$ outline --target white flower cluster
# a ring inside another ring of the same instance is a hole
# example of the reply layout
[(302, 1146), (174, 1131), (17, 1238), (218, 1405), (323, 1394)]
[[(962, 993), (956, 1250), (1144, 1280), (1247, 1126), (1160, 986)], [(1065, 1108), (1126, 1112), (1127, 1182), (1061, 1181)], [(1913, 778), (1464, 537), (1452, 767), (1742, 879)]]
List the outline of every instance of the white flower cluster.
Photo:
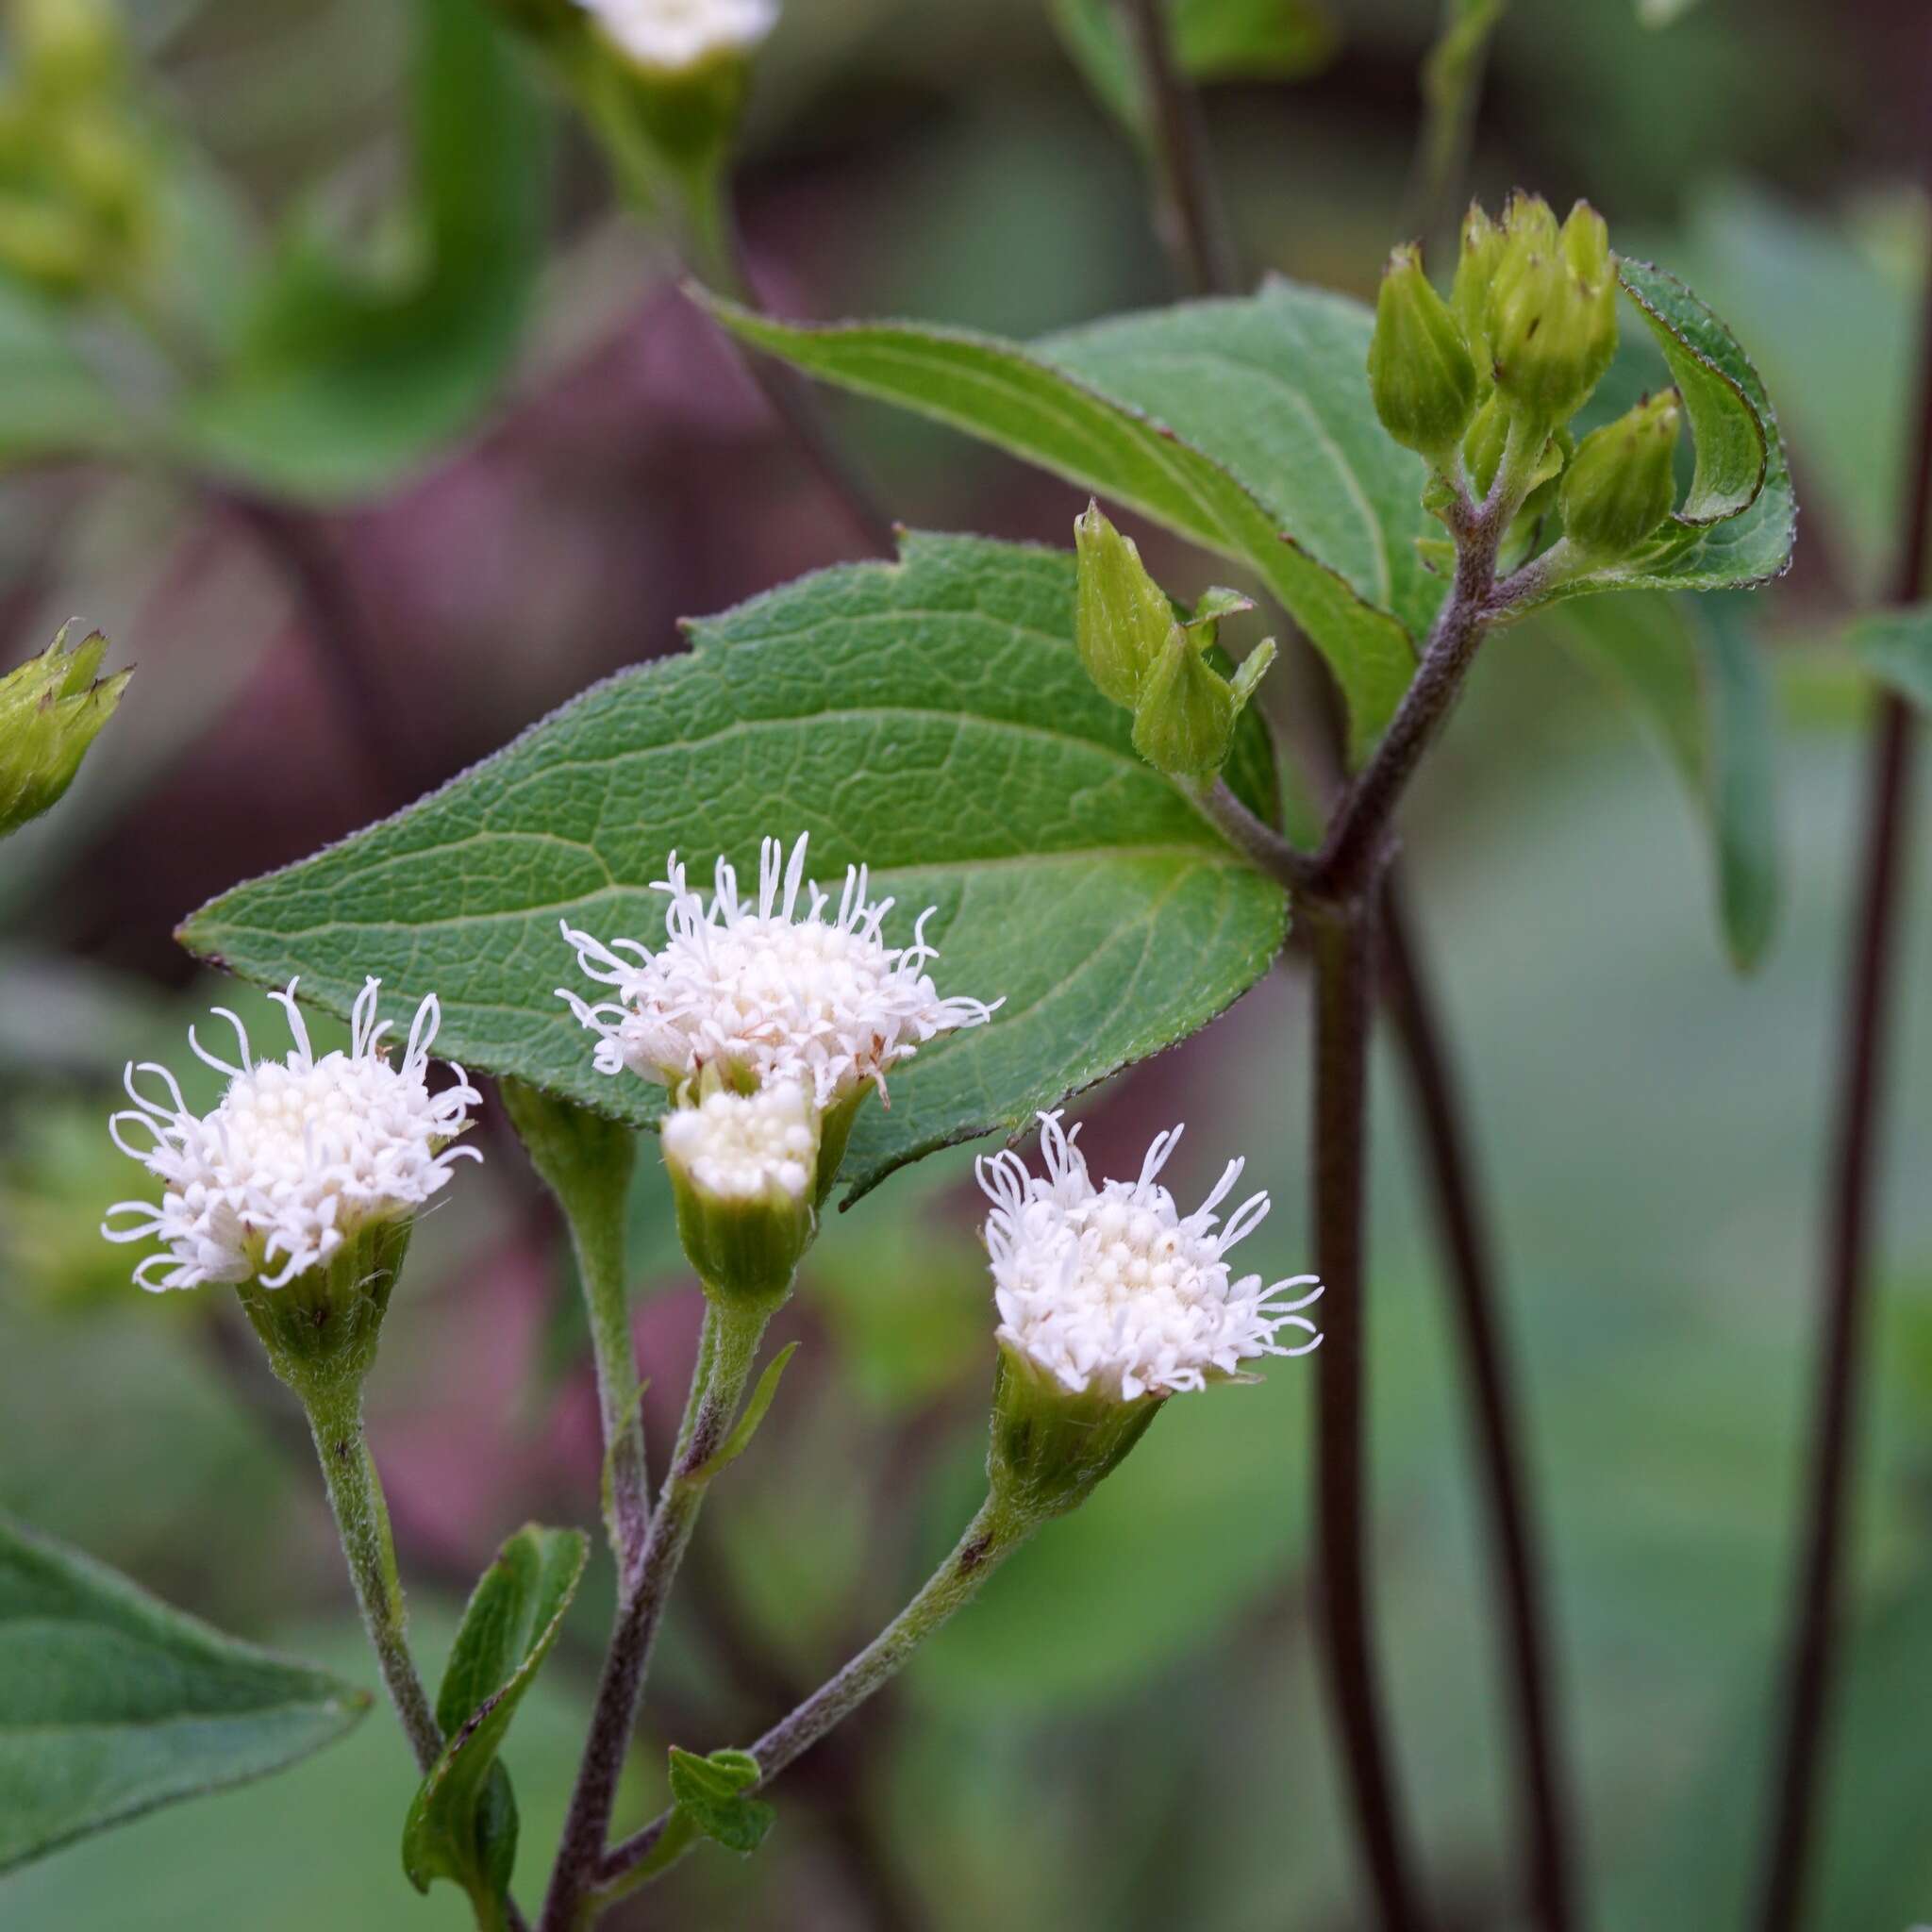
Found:
[[(1233, 1280), (1224, 1256), (1265, 1218), (1270, 1205), (1265, 1192), (1251, 1196), (1217, 1230), (1215, 1210), (1235, 1186), (1244, 1163), (1234, 1159), (1202, 1207), (1183, 1218), (1158, 1176), (1180, 1139), (1180, 1126), (1156, 1137), (1135, 1183), (1108, 1180), (1095, 1188), (1073, 1132), (1063, 1131), (1058, 1111), (1039, 1116), (1048, 1174), (1039, 1178), (1009, 1150), (975, 1163), (980, 1184), (994, 1205), (985, 1225), (1003, 1342), (1021, 1351), (1074, 1394), (1093, 1388), (1124, 1401), (1205, 1387), (1210, 1373), (1232, 1374), (1245, 1358), (1303, 1354), (1320, 1344), (1315, 1324), (1300, 1313), (1323, 1292), (1315, 1276), (1299, 1276), (1264, 1287), (1258, 1274)], [(1299, 1330), (1309, 1340), (1291, 1349), (1275, 1339), (1283, 1329)], [(1276, 1302), (1284, 1290), (1309, 1289), (1298, 1301)]]
[[(433, 1095), (425, 1081), (430, 1048), (440, 1023), (439, 1002), (426, 996), (416, 1012), (400, 1064), (391, 1065), (382, 1040), (391, 1024), (375, 1019), (379, 981), (370, 977), (354, 1005), (351, 1049), (316, 1058), (294, 996), (296, 982), (273, 996), (286, 1008), (294, 1044), (285, 1060), (253, 1061), (241, 1019), (220, 1008), (239, 1037), (239, 1065), (229, 1065), (189, 1037), (196, 1056), (229, 1078), (222, 1102), (204, 1117), (191, 1112), (171, 1072), (153, 1062), (127, 1066), (124, 1084), (136, 1106), (112, 1115), (109, 1129), (117, 1147), (164, 1182), (162, 1202), (125, 1201), (110, 1208), (102, 1231), (110, 1241), (165, 1242), (134, 1271), (135, 1282), (154, 1291), (256, 1279), (271, 1290), (325, 1262), (362, 1225), (409, 1216), (447, 1181), (453, 1160), (476, 1150), (448, 1145), (470, 1125), (469, 1111), (481, 1098), (458, 1066), (455, 1084)], [(136, 1073), (157, 1077), (166, 1099), (151, 1097), (136, 1087)], [(129, 1141), (133, 1130), (144, 1130), (149, 1145)]]
[(579, 0), (613, 42), (629, 58), (644, 68), (663, 74), (683, 74), (721, 55), (747, 55), (758, 47), (776, 25), (779, 10), (775, 0)]
[(928, 908), (907, 948), (887, 947), (880, 927), (894, 901), (868, 902), (866, 869), (850, 867), (833, 917), (829, 895), (803, 876), (808, 839), (801, 835), (788, 856), (775, 838), (762, 841), (758, 899), (741, 901), (735, 869), (720, 858), (710, 901), (690, 887), (674, 853), (655, 889), (669, 895), (665, 942), (657, 952), (631, 939), (604, 942), (563, 923), (584, 974), (610, 988), (616, 998), (592, 1006), (564, 988), (558, 991), (582, 1024), (600, 1035), (593, 1063), (606, 1075), (629, 1071), (675, 1088), (711, 1065), (762, 1086), (785, 1078), (804, 1083), (821, 1111), (852, 1095), (868, 1080), (885, 1096), (884, 1073), (941, 1032), (985, 1023), (997, 1006), (962, 996), (941, 998), (924, 966), (937, 953), (923, 938)]
[(819, 1139), (816, 1116), (803, 1086), (786, 1080), (746, 1095), (720, 1089), (694, 1106), (675, 1110), (663, 1122), (662, 1145), (666, 1163), (684, 1174), (706, 1194), (726, 1203), (751, 1203), (777, 1193), (794, 1202), (806, 1200), (813, 1187)]

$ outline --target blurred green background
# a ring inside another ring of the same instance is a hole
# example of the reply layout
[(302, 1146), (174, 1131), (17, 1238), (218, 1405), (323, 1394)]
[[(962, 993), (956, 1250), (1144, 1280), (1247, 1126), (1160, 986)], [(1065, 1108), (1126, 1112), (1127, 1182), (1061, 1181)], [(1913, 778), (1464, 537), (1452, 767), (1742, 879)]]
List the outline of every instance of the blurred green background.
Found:
[[(0, 852), (0, 1503), (209, 1619), (374, 1681), (297, 1421), (220, 1296), (144, 1297), (94, 1226), (133, 1178), (104, 1132), (125, 1058), (184, 1059), (185, 1025), (219, 992), (170, 941), (175, 921), (238, 877), (301, 856), (458, 771), (600, 674), (679, 647), (675, 623), (852, 553), (853, 537), (563, 118), (524, 146), (490, 125), (442, 129), (445, 213), (495, 165), (528, 191), (529, 260), (500, 231), (414, 319), (474, 342), (469, 371), (384, 384), (358, 366), (304, 393), (225, 305), (225, 276), (287, 211), (383, 266), (384, 215), (408, 175), (406, 12), (387, 0), (142, 0), (132, 91), (160, 147), (208, 175), (182, 304), (259, 379), (201, 424), (192, 462), (131, 435), (124, 459), (65, 455), (21, 425), (58, 408), (40, 308), (1, 290), (0, 668), (81, 613), (140, 674), (64, 807)], [(1539, 625), (1497, 641), (1407, 818), (1412, 875), (1472, 1091), (1527, 1402), (1598, 1925), (1705, 1929), (1740, 1917), (1790, 1540), (1819, 1234), (1818, 1187), (1864, 697), (1828, 633), (1884, 566), (1927, 212), (1900, 184), (1926, 81), (1908, 62), (1918, 0), (1710, 0), (1657, 32), (1625, 0), (1516, 0), (1499, 35), (1474, 146), (1476, 186), (1592, 197), (1615, 236), (1687, 275), (1757, 357), (1792, 442), (1806, 510), (1797, 571), (1751, 609), (1778, 687), (1785, 911), (1768, 964), (1740, 981), (1715, 934), (1709, 857), (1675, 775), (1612, 694)], [(1306, 1368), (1278, 1363), (1263, 1386), (1175, 1404), (1122, 1474), (1020, 1557), (893, 1690), (781, 1783), (779, 1824), (755, 1861), (706, 1851), (612, 1924), (798, 1928), (1335, 1928), (1361, 1924), (1314, 1676), (1306, 1583)], [(1036, 0), (792, 0), (758, 74), (740, 195), (753, 269), (777, 308), (797, 314), (902, 313), (1023, 334), (1170, 297), (1133, 151), (1084, 91)], [(781, 1328), (806, 1341), (771, 1419), (706, 1516), (651, 1705), (648, 1740), (708, 1748), (752, 1735), (867, 1637), (949, 1542), (974, 1497), (991, 1343), (966, 1155), (904, 1173), (830, 1229)], [(430, 1659), (499, 1539), (525, 1518), (593, 1523), (596, 1408), (566, 1262), (521, 1156), (499, 1141), (421, 1237), (371, 1396), (405, 1570)], [(1375, 1533), (1396, 1731), (1447, 1926), (1507, 1926), (1515, 1832), (1498, 1762), (1501, 1705), (1454, 1350), (1396, 1081), (1375, 1091)], [(1932, 937), (1915, 915), (1894, 1072), (1874, 1426), (1861, 1477), (1855, 1619), (1815, 1924), (1853, 1932), (1932, 1917)], [(381, 1710), (346, 1742), (260, 1786), (166, 1811), (0, 1880), (8, 1927), (458, 1926), (458, 1893), (412, 1894), (398, 1864), (407, 1756)], [(1416, 131), (1415, 69), (1437, 23), (1428, 0), (1333, 0), (1333, 58), (1300, 80), (1213, 88), (1208, 108), (1246, 263), (1367, 292), (1393, 231)], [(1243, 1257), (1274, 1275), (1304, 1267), (1305, 990), (1291, 962), (1206, 1034), (1082, 1103), (1100, 1167), (1132, 1166), (1154, 1127), (1192, 1123), (1172, 1177), (1184, 1200), (1241, 1150), (1276, 1208)], [(1073, 491), (901, 415), (833, 400), (832, 415), (891, 511), (912, 525), (1067, 541)], [(547, 1862), (600, 1650), (609, 1578), (595, 1573), (507, 1752), (524, 1803), (524, 1892)], [(697, 1328), (653, 1156), (638, 1186), (639, 1324), (656, 1442), (666, 1441)], [(325, 502), (292, 513), (363, 610), (371, 650), (358, 689), (332, 675), (258, 508), (283, 486)], [(1149, 556), (1177, 592), (1208, 581), (1206, 561), (1155, 539)], [(85, 356), (120, 354), (84, 308), (58, 317)], [(107, 424), (139, 424), (142, 372), (122, 368)], [(661, 1796), (641, 1774), (624, 1808), (641, 1822)]]

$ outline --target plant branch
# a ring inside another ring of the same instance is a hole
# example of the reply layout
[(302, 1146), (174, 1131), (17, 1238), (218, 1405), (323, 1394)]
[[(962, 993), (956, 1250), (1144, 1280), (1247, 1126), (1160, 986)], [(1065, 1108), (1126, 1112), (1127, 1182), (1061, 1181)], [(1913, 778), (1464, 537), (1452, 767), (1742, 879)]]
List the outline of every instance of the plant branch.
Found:
[[(988, 1498), (945, 1560), (891, 1624), (831, 1678), (748, 1748), (759, 1767), (758, 1790), (766, 1785), (872, 1696), (904, 1666), (915, 1650), (976, 1593), (992, 1572), (1028, 1536), (1034, 1524)], [(691, 1841), (689, 1828), (675, 1811), (664, 1814), (613, 1850), (604, 1859), (598, 1874), (598, 1900), (608, 1904), (666, 1870)]]
[(1208, 158), (1205, 125), (1197, 94), (1177, 73), (1160, 0), (1118, 0), (1134, 50), (1148, 120), (1147, 134), (1158, 189), (1158, 226), (1193, 295), (1230, 293), (1239, 284), (1225, 216)]
[[(1840, 1639), (1841, 1586), (1862, 1396), (1861, 1372), (1871, 1291), (1873, 1208), (1908, 854), (1917, 725), (1906, 700), (1888, 692), (1871, 729), (1857, 910), (1851, 941), (1829, 1174), (1823, 1305), (1801, 1547), (1784, 1686), (1780, 1746), (1766, 1841), (1758, 1921), (1763, 1932), (1790, 1932), (1800, 1924), (1815, 1840), (1823, 1755)], [(1918, 603), (1926, 587), (1928, 523), (1932, 523), (1932, 282), (1924, 296), (1914, 450), (1898, 538), (1893, 602)]]
[(731, 1432), (769, 1316), (769, 1310), (724, 1307), (708, 1299), (698, 1358), (674, 1456), (642, 1551), (620, 1578), (618, 1614), (543, 1911), (541, 1932), (574, 1932), (587, 1922), (587, 1902), (603, 1857), (609, 1819), (663, 1611), (714, 1471), (708, 1466)]
[(1362, 1857), (1386, 1932), (1409, 1932), (1424, 1924), (1395, 1791), (1393, 1765), (1383, 1722), (1371, 1632), (1366, 1455), (1366, 1278), (1364, 1265), (1368, 1077), (1374, 919), (1365, 899), (1348, 907), (1320, 906), (1308, 914), (1316, 984), (1316, 1053), (1313, 1108), (1315, 1264), (1325, 1286), (1324, 1342), (1315, 1361), (1317, 1391), (1316, 1494), (1318, 1607), (1326, 1665), (1323, 1679), (1344, 1746), (1343, 1760)]
[(1314, 875), (1314, 859), (1264, 823), (1235, 794), (1224, 778), (1219, 777), (1192, 793), (1202, 811), (1255, 867), (1293, 893), (1309, 891)]

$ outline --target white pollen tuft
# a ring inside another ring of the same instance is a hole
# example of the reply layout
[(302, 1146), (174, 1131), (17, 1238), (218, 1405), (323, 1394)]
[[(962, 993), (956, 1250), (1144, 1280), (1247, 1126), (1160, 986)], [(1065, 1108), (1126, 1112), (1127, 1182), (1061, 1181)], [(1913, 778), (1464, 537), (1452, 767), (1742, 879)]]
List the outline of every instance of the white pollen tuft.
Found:
[[(325, 1261), (353, 1234), (371, 1222), (408, 1218), (448, 1180), (453, 1161), (476, 1150), (447, 1144), (466, 1129), (480, 1097), (457, 1066), (456, 1084), (432, 1096), (425, 1082), (429, 1050), (440, 1024), (440, 1004), (432, 994), (418, 1007), (399, 1066), (390, 1064), (382, 1038), (391, 1024), (375, 1020), (379, 981), (371, 977), (354, 1004), (351, 1048), (316, 1058), (293, 995), (297, 981), (272, 996), (286, 1008), (294, 1043), (286, 1059), (254, 1062), (242, 1021), (219, 1008), (237, 1034), (240, 1063), (231, 1065), (204, 1049), (190, 1028), (192, 1051), (230, 1081), (220, 1104), (204, 1117), (189, 1111), (173, 1074), (154, 1062), (127, 1066), (123, 1081), (135, 1106), (110, 1117), (114, 1144), (166, 1184), (162, 1202), (125, 1201), (110, 1208), (102, 1234), (121, 1243), (158, 1239), (166, 1244), (134, 1270), (134, 1281), (152, 1291), (254, 1280), (272, 1290)], [(136, 1074), (154, 1075), (165, 1089), (165, 1099), (142, 1093)], [(144, 1129), (151, 1145), (136, 1147), (125, 1135)]]
[(562, 924), (584, 974), (610, 988), (616, 998), (592, 1006), (569, 990), (558, 989), (580, 1023), (599, 1035), (593, 1064), (607, 1075), (628, 1071), (675, 1088), (711, 1065), (761, 1085), (775, 1079), (800, 1080), (824, 1110), (873, 1082), (884, 1096), (884, 1072), (941, 1032), (984, 1024), (998, 1006), (965, 996), (941, 997), (924, 967), (938, 953), (922, 936), (932, 908), (920, 918), (909, 946), (886, 946), (880, 925), (894, 901), (868, 902), (866, 869), (850, 868), (838, 904), (803, 874), (808, 839), (801, 834), (788, 856), (776, 839), (763, 841), (757, 902), (739, 899), (736, 871), (721, 858), (710, 902), (690, 887), (675, 853), (656, 889), (669, 896), (664, 944), (655, 952), (634, 940), (603, 941)]
[(721, 55), (748, 55), (758, 46), (777, 23), (779, 9), (775, 0), (579, 0), (621, 51), (642, 67), (667, 74), (683, 73)]
[(795, 1202), (806, 1199), (814, 1184), (818, 1144), (815, 1111), (805, 1089), (794, 1082), (783, 1082), (750, 1094), (715, 1091), (696, 1106), (672, 1111), (662, 1122), (661, 1138), (665, 1158), (703, 1193), (726, 1202), (750, 1203), (778, 1194)]
[[(1000, 1341), (1024, 1353), (1074, 1394), (1092, 1387), (1124, 1401), (1204, 1388), (1210, 1374), (1233, 1374), (1247, 1358), (1305, 1354), (1321, 1342), (1315, 1324), (1301, 1313), (1323, 1292), (1317, 1277), (1305, 1274), (1264, 1287), (1258, 1274), (1233, 1280), (1224, 1256), (1266, 1218), (1270, 1204), (1265, 1192), (1249, 1197), (1217, 1230), (1215, 1210), (1236, 1185), (1244, 1163), (1234, 1159), (1201, 1208), (1184, 1217), (1157, 1177), (1181, 1137), (1178, 1126), (1155, 1138), (1137, 1181), (1093, 1184), (1080, 1152), (1057, 1111), (1039, 1115), (1047, 1174), (1039, 1178), (1009, 1150), (975, 1162), (980, 1185), (993, 1204), (984, 1230), (994, 1279)], [(1286, 1328), (1309, 1338), (1294, 1348), (1276, 1338)], [(1292, 1288), (1311, 1291), (1292, 1302), (1274, 1299)]]

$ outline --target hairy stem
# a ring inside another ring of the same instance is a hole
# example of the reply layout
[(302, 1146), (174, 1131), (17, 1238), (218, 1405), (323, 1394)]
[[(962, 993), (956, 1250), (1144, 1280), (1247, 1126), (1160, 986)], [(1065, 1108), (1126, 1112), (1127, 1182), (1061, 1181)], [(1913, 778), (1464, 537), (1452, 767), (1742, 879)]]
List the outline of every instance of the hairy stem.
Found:
[(1366, 900), (1347, 907), (1323, 906), (1309, 914), (1316, 989), (1316, 1050), (1313, 1110), (1315, 1260), (1325, 1288), (1323, 1346), (1317, 1356), (1316, 1507), (1319, 1616), (1325, 1655), (1324, 1686), (1343, 1744), (1344, 1766), (1359, 1848), (1385, 1932), (1408, 1932), (1424, 1924), (1383, 1722), (1371, 1630), (1368, 1538), (1365, 1223), (1368, 1077), (1374, 919)]
[(736, 1418), (769, 1316), (769, 1309), (746, 1310), (708, 1300), (698, 1360), (676, 1445), (642, 1551), (621, 1577), (618, 1613), (541, 1921), (541, 1932), (575, 1932), (595, 1913), (590, 1896), (604, 1852), (611, 1809), (662, 1615), (711, 1479), (710, 1459), (724, 1442)]
[(439, 1759), (443, 1740), (408, 1644), (406, 1609), (386, 1503), (363, 1427), (360, 1383), (345, 1378), (339, 1386), (305, 1391), (304, 1404), (350, 1575), (384, 1681), (421, 1771), (426, 1774)]
[(1148, 135), (1158, 191), (1158, 225), (1192, 294), (1206, 295), (1228, 292), (1237, 286), (1237, 274), (1216, 178), (1208, 160), (1205, 128), (1198, 97), (1176, 72), (1161, 0), (1119, 0), (1134, 49), (1149, 122)]
[[(1758, 1921), (1763, 1932), (1791, 1932), (1801, 1922), (1814, 1847), (1823, 1757), (1839, 1652), (1841, 1585), (1862, 1395), (1863, 1340), (1868, 1322), (1874, 1181), (1909, 848), (1917, 724), (1907, 702), (1888, 692), (1871, 729), (1858, 900), (1851, 941), (1834, 1127), (1829, 1154), (1827, 1223), (1820, 1339), (1800, 1549), (1783, 1693), (1781, 1735), (1765, 1848)], [(1893, 600), (1902, 606), (1919, 602), (1926, 587), (1928, 524), (1932, 524), (1932, 284), (1927, 285), (1923, 314), (1916, 440), (1898, 538)]]
[[(989, 1575), (1029, 1535), (1034, 1524), (989, 1497), (944, 1561), (890, 1624), (831, 1678), (748, 1748), (759, 1766), (759, 1790), (863, 1704), (902, 1669), (916, 1649), (975, 1595)], [(690, 1823), (675, 1812), (665, 1814), (609, 1852), (599, 1873), (598, 1897), (610, 1902), (667, 1870), (691, 1842)]]

